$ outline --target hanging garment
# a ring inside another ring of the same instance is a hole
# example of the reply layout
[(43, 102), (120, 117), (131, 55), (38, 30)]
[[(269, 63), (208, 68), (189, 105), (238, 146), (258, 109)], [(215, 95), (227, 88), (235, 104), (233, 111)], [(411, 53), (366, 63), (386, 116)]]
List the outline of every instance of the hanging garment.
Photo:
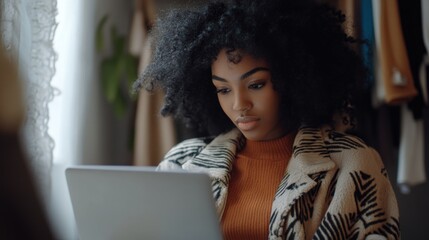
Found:
[(419, 76), (420, 82), (422, 89), (422, 95), (424, 102), (424, 103), (427, 107), (429, 104), (429, 86), (428, 81), (429, 81), (428, 77), (429, 77), (428, 73), (429, 69), (429, 55), (425, 55), (419, 69)]
[[(429, 96), (428, 98), (429, 87), (428, 80), (429, 82), (428, 75), (429, 77), (428, 71), (429, 67), (429, 57), (427, 53), (423, 59), (420, 68), (420, 80), (422, 87), (422, 92), (425, 102), (426, 105), (429, 105)], [(421, 4), (422, 24), (422, 31), (424, 43), (426, 50), (426, 52), (429, 53), (429, 1), (425, 0), (421, 0)]]
[(401, 107), (401, 136), (399, 150), (398, 176), (397, 181), (400, 187), (401, 192), (406, 193), (410, 193), (410, 187), (419, 184), (424, 183), (426, 179), (424, 164), (424, 129), (422, 116), (424, 104), (421, 85), (419, 80), (421, 61), (426, 53), (421, 29), (422, 21), (420, 1), (416, 1), (398, 0), (401, 20), (401, 25), (403, 30), (405, 42), (410, 63), (410, 67), (413, 78), (417, 80), (414, 83), (419, 94), (407, 104)]
[(422, 22), (422, 26), (423, 38), (427, 53), (428, 51), (429, 53), (429, 1), (425, 0), (421, 0), (421, 6)]
[(368, 87), (373, 87), (374, 79), (374, 57), (375, 42), (374, 29), (373, 12), (371, 0), (361, 0), (361, 14), (360, 18), (361, 24), (361, 36), (366, 42), (366, 44), (362, 45), (362, 56), (365, 64), (368, 69), (368, 81), (365, 85)]
[(385, 92), (384, 101), (388, 104), (398, 104), (407, 102), (416, 96), (417, 94), (410, 69), (409, 62), (402, 32), (399, 15), (398, 5), (396, 0), (373, 0), (374, 25), (375, 31), (377, 53), (379, 57), (379, 61), (381, 73), (381, 79), (377, 79), (376, 81), (381, 81), (384, 87)]
[(422, 119), (416, 120), (413, 117), (412, 113), (404, 103), (401, 109), (401, 135), (399, 151), (398, 174), (397, 179), (401, 192), (406, 194), (410, 192), (410, 187), (419, 184), (424, 183), (426, 179), (424, 157), (424, 136), (423, 121)]
[(411, 72), (414, 80), (414, 84), (418, 93), (419, 94), (408, 103), (408, 107), (412, 112), (415, 119), (421, 119), (423, 116), (424, 103), (422, 93), (422, 87), (420, 83), (420, 66), (427, 52), (424, 43), (423, 39), (422, 24), (421, 5), (420, 1), (398, 0), (402, 28), (410, 65)]
[(372, 105), (374, 108), (378, 108), (386, 102), (384, 100), (386, 95), (385, 90), (385, 86), (383, 80), (383, 73), (382, 73), (380, 60), (378, 48), (381, 44), (380, 29), (380, 1), (375, 0), (371, 0), (372, 2), (372, 10), (374, 34), (374, 38), (375, 42), (373, 52), (373, 59), (372, 59), (374, 74), (374, 84), (373, 90)]

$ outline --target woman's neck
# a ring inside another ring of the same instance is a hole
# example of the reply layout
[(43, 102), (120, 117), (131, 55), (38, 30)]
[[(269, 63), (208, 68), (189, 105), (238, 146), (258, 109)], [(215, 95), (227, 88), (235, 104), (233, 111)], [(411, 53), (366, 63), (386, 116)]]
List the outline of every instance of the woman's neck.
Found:
[(284, 160), (284, 158), (288, 158), (292, 155), (293, 143), (297, 132), (294, 131), (287, 134), (282, 137), (276, 139), (265, 141), (255, 141), (247, 139), (244, 147), (240, 153), (240, 155), (253, 159), (258, 160), (274, 160), (272, 161), (280, 160)]

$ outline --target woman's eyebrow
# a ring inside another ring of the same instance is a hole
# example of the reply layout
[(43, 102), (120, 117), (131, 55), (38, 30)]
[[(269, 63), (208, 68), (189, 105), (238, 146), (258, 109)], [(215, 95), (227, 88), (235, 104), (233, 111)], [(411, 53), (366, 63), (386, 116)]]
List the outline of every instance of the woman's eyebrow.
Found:
[(241, 80), (245, 79), (249, 77), (255, 73), (259, 71), (270, 71), (270, 69), (263, 67), (257, 67), (243, 74), (240, 78), (240, 80)]
[(227, 80), (223, 78), (219, 77), (215, 75), (212, 75), (212, 80), (222, 81), (223, 82), (227, 82)]
[[(269, 68), (261, 67), (257, 67), (243, 74), (240, 78), (240, 80), (241, 80), (245, 79), (249, 77), (255, 73), (259, 71), (270, 71), (270, 69)], [(227, 80), (218, 76), (214, 75), (212, 75), (212, 80), (222, 81), (223, 82), (227, 82)]]

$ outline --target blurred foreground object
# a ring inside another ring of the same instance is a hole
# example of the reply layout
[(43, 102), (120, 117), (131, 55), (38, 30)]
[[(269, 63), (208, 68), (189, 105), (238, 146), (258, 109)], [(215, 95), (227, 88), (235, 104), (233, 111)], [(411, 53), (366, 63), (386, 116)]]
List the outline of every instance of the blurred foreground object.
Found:
[(21, 145), (20, 132), (21, 125), (24, 117), (24, 106), (21, 93), (21, 89), (16, 66), (6, 56), (2, 44), (0, 45), (0, 143), (1, 160), (0, 161), (0, 239), (54, 239), (53, 235), (51, 230), (32, 176)]

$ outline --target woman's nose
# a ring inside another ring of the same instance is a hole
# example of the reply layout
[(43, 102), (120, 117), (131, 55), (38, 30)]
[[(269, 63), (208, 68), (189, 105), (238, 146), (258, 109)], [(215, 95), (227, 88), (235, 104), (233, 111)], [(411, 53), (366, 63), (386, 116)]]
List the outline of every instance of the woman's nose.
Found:
[(248, 97), (244, 94), (237, 94), (235, 97), (233, 106), (233, 110), (236, 111), (248, 111), (252, 106), (251, 101), (249, 101)]

